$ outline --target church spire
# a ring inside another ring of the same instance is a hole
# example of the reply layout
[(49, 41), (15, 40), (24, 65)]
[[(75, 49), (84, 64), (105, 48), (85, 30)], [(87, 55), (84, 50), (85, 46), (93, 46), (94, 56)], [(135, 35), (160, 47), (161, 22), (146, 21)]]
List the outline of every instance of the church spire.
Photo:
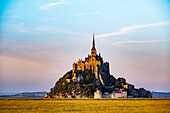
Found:
[(93, 58), (94, 56), (95, 58), (96, 54), (95, 41), (95, 39), (94, 34), (93, 32), (93, 38), (92, 45), (91, 54)]
[(94, 31), (93, 33), (93, 39), (92, 46), (92, 50), (96, 50), (95, 47), (95, 40)]

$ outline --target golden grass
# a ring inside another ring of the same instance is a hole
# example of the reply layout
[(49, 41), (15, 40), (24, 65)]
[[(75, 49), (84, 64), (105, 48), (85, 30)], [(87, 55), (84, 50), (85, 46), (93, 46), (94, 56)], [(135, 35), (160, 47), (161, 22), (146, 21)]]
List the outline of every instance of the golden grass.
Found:
[(21, 113), (40, 113), (44, 112), (59, 113), (80, 113), (78, 112), (85, 113), (140, 113), (138, 112), (145, 113), (170, 113), (170, 99), (112, 99), (98, 99), (100, 100), (94, 99), (0, 99), (0, 113), (6, 113), (10, 112)]

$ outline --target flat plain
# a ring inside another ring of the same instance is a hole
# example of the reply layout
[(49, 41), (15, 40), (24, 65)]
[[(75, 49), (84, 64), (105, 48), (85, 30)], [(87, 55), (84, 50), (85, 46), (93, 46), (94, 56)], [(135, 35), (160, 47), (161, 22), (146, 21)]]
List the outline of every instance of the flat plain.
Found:
[(57, 113), (104, 113), (140, 113), (138, 112), (145, 113), (170, 113), (170, 99), (0, 99), (0, 113), (6, 113), (10, 112), (15, 113), (24, 113), (22, 112), (29, 113), (40, 113), (44, 112)]

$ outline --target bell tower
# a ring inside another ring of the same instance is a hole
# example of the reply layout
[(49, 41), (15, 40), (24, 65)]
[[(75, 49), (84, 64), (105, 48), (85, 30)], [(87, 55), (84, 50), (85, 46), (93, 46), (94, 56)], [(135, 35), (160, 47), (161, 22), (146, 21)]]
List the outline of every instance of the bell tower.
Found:
[(96, 56), (96, 52), (95, 43), (95, 39), (94, 34), (93, 32), (93, 36), (92, 47), (91, 52), (91, 56), (94, 57)]

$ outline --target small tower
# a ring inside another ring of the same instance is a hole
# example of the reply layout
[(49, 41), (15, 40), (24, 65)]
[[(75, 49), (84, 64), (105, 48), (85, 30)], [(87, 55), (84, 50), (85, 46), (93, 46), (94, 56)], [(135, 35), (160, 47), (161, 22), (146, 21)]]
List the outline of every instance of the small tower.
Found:
[(77, 78), (75, 72), (72, 78), (72, 81), (75, 82), (77, 82)]
[(95, 40), (94, 33), (93, 34), (93, 39), (91, 52), (92, 57), (95, 57), (96, 55)]
[(101, 59), (101, 53), (99, 51), (99, 56)]

